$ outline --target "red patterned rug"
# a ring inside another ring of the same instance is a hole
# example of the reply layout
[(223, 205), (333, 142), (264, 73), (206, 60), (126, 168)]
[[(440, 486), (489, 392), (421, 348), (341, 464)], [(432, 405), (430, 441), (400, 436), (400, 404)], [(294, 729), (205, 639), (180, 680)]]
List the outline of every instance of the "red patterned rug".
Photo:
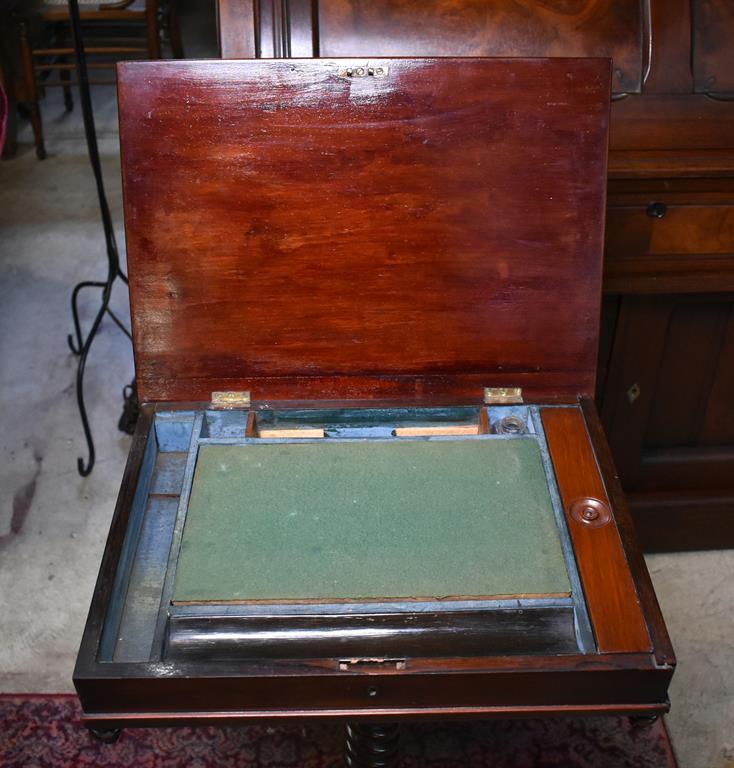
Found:
[[(60, 766), (98, 766), (106, 768), (316, 768), (336, 768), (340, 765), (343, 741), (343, 726), (326, 724), (303, 726), (246, 726), (235, 728), (130, 729), (124, 732), (117, 743), (108, 746), (94, 740), (80, 723), (77, 698), (70, 695), (0, 695), (0, 767), (53, 768)], [(405, 725), (402, 738), (402, 768), (677, 768), (674, 756), (662, 719), (651, 726), (632, 726), (627, 718), (591, 718), (511, 721), (486, 721), (473, 723)]]

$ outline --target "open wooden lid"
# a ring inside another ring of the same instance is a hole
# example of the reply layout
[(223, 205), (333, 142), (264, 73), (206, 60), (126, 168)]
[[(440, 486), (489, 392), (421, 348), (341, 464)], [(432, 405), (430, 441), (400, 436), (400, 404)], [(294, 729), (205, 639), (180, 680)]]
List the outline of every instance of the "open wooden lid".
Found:
[(123, 183), (135, 355), (139, 395), (143, 401), (210, 401), (211, 392), (249, 390), (254, 400), (364, 400), (481, 402), (483, 387), (520, 386), (527, 400), (565, 401), (593, 393), (599, 325), (610, 71), (607, 59), (456, 59), (277, 60), (123, 63), (118, 67)]

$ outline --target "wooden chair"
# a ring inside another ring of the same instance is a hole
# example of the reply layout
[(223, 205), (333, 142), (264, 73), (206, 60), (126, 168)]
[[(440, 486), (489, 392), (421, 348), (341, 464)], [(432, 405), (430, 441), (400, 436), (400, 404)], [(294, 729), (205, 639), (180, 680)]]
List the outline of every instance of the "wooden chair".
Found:
[[(24, 103), (31, 120), (37, 156), (40, 160), (46, 157), (39, 101), (46, 87), (58, 86), (64, 88), (64, 103), (68, 112), (73, 108), (71, 86), (77, 83), (70, 77), (76, 68), (73, 59), (73, 43), (66, 0), (48, 0), (30, 16), (19, 18), (20, 42)], [(158, 17), (160, 0), (128, 0), (109, 2), (97, 0), (79, 0), (90, 77), (95, 72), (112, 70), (117, 60), (130, 58), (145, 59), (160, 59), (161, 53)], [(35, 36), (30, 34), (31, 24), (40, 21), (42, 45), (35, 45)], [(115, 84), (114, 76), (103, 79), (95, 78), (93, 84)], [(58, 80), (52, 76), (58, 72)]]

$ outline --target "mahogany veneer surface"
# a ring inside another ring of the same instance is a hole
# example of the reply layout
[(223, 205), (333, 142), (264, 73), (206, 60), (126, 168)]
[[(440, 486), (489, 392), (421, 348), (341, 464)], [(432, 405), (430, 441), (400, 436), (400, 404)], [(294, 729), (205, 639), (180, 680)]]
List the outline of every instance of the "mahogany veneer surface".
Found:
[(389, 71), (387, 77), (339, 77), (350, 62), (342, 60), (123, 63), (119, 68), (122, 161), (138, 388), (141, 400), (209, 400), (212, 391), (248, 389), (258, 398), (285, 398), (296, 389), (302, 398), (408, 397), (415, 402), (428, 395), (475, 402), (486, 385), (522, 384), (530, 396), (567, 400), (593, 391), (598, 327), (610, 72), (608, 60), (395, 59), (370, 62)]
[(534, 0), (353, 0), (286, 0), (278, 4), (265, 0), (218, 0), (221, 55), (226, 58), (330, 57), (337, 56), (544, 56), (608, 57), (614, 59), (613, 88), (615, 92), (638, 93), (642, 86), (648, 54), (647, 10), (639, 0), (586, 0), (538, 2)]
[(608, 508), (609, 501), (581, 412), (576, 409), (543, 409), (542, 418), (575, 552), (598, 647), (601, 652), (619, 652), (652, 649), (639, 599), (616, 526), (609, 523), (598, 526), (588, 525), (571, 514), (574, 502), (592, 500)]
[(382, 0), (321, 0), (318, 4), (318, 40), (320, 56), (386, 55), (414, 55), (515, 56), (521, 49), (524, 56), (607, 56), (614, 59), (613, 86), (615, 90), (638, 92), (642, 86), (643, 40), (642, 36), (643, 12), (639, 0), (591, 0), (539, 3), (534, 0), (516, 0), (512, 3), (487, 0), (474, 0), (458, 3), (452, 0)]

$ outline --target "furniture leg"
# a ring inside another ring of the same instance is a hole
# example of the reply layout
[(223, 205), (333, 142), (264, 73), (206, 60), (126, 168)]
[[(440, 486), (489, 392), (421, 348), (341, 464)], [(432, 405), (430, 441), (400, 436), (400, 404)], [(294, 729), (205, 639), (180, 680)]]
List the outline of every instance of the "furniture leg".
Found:
[(121, 729), (101, 729), (90, 727), (89, 730), (90, 734), (96, 739), (104, 743), (109, 744), (115, 743), (119, 738), (121, 734)]
[(180, 18), (178, 0), (168, 0), (166, 10), (168, 32), (169, 36), (172, 53), (174, 58), (179, 59), (184, 58), (184, 52), (181, 34)]
[(643, 729), (652, 727), (659, 719), (659, 715), (644, 715), (640, 716), (634, 716), (630, 718), (630, 722), (633, 728), (638, 729)]
[(38, 93), (33, 62), (32, 50), (28, 34), (28, 30), (26, 22), (20, 22), (19, 26), (20, 38), (20, 49), (23, 78), (25, 82), (25, 90), (29, 95), (29, 99), (26, 103), (31, 121), (37, 157), (42, 160), (46, 157), (46, 152), (43, 139), (42, 124), (40, 110), (38, 102)]
[[(65, 83), (63, 87), (63, 93), (65, 110), (70, 113), (73, 109), (73, 99), (71, 87), (68, 83), (70, 83), (70, 70), (62, 69), (59, 72), (60, 79)], [(66, 57), (61, 57), (61, 62), (66, 63), (67, 59)]]
[(146, 27), (148, 51), (150, 59), (161, 59), (160, 41), (158, 23), (158, 0), (146, 0)]
[(43, 137), (41, 116), (38, 102), (32, 102), (27, 104), (30, 116), (30, 119), (33, 132), (37, 158), (40, 160), (46, 159), (47, 155), (45, 148)]
[(346, 730), (345, 764), (347, 768), (397, 768), (399, 761), (399, 727), (397, 723), (347, 723)]

